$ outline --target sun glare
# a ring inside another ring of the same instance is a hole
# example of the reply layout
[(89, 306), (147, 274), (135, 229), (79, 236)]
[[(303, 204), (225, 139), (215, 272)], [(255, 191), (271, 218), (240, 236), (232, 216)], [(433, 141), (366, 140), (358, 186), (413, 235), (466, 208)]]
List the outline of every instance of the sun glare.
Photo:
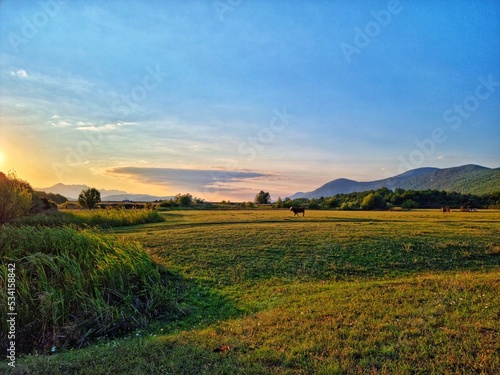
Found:
[(0, 166), (2, 165), (4, 160), (5, 160), (5, 156), (3, 152), (0, 150)]

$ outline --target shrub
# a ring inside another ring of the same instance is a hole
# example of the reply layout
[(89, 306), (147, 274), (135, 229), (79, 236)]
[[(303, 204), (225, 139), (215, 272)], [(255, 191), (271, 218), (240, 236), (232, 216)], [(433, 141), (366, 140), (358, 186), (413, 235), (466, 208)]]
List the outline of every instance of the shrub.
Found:
[(17, 178), (13, 173), (6, 175), (0, 172), (0, 225), (12, 221), (17, 218), (28, 214), (32, 209), (34, 205), (33, 202), (33, 190), (30, 185), (26, 182)]
[(406, 210), (410, 210), (418, 207), (418, 203), (411, 199), (407, 199), (402, 203), (401, 207)]
[(62, 209), (77, 209), (81, 207), (75, 202), (71, 202), (69, 201), (59, 205), (58, 207)]
[(193, 197), (191, 194), (187, 193), (182, 195), (180, 194), (176, 195), (175, 200), (178, 206), (184, 207), (188, 207), (192, 205), (193, 203)]
[(34, 191), (34, 194), (41, 198), (41, 199), (46, 198), (46, 199), (55, 203), (58, 205), (68, 202), (67, 198), (59, 194), (48, 193), (41, 191)]
[(170, 200), (166, 201), (164, 201), (159, 204), (159, 207), (164, 208), (168, 208), (175, 207), (175, 203)]
[(343, 202), (340, 207), (340, 209), (345, 210), (354, 210), (359, 209), (359, 204), (356, 202), (350, 201), (348, 202)]
[[(144, 325), (152, 318), (173, 314), (170, 289), (166, 287), (166, 275), (149, 257), (139, 244), (124, 240), (88, 229), (80, 231), (72, 227), (57, 228), (17, 227), (6, 225), (0, 228), (0, 255), (5, 261), (0, 264), (0, 299), (7, 302), (7, 288), (4, 284), (7, 279), (9, 263), (15, 265), (16, 311), (16, 349), (19, 353), (44, 352), (53, 347), (61, 348), (81, 346), (91, 339), (103, 336), (115, 336)], [(6, 346), (7, 321), (3, 318), (1, 323), (0, 346)], [(7, 304), (1, 303), (0, 308), (2, 316), (7, 316)]]
[(282, 197), (278, 197), (278, 198), (275, 203), (274, 206), (274, 208), (284, 208), (284, 204), (281, 198)]

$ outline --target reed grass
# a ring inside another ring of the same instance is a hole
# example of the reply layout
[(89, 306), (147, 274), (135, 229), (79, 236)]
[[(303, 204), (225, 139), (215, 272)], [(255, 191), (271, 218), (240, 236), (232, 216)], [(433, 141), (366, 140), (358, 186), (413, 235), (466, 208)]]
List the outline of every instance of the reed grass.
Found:
[[(1, 226), (0, 231), (0, 254), (5, 261), (0, 264), (0, 300), (7, 300), (7, 288), (3, 285), (7, 279), (7, 264), (12, 263), (16, 264), (16, 276), (17, 348), (18, 352), (47, 352), (50, 348), (81, 347), (92, 339), (104, 336), (114, 336), (145, 325), (150, 319), (168, 315), (174, 311), (170, 307), (171, 299), (166, 274), (150, 258), (139, 244), (91, 229), (81, 230), (75, 227), (54, 228), (21, 226)], [(7, 316), (7, 305), (2, 303), (0, 309), (2, 316)], [(7, 332), (5, 318), (2, 322), (2, 332)], [(8, 342), (2, 337), (2, 343)]]
[(41, 214), (26, 216), (18, 219), (13, 223), (17, 225), (44, 226), (52, 226), (75, 225), (81, 227), (92, 227), (96, 226), (100, 228), (110, 228), (160, 222), (165, 220), (163, 216), (155, 210), (145, 209), (111, 209), (109, 210), (101, 209), (95, 210), (68, 210), (46, 214)]

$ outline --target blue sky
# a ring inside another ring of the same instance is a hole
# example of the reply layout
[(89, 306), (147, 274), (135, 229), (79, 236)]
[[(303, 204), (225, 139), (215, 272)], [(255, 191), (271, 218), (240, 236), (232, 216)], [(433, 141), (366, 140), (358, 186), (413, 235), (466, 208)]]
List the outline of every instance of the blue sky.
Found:
[(60, 182), (168, 196), (188, 192), (207, 199), (251, 200), (259, 190), (269, 191), (274, 199), (313, 189), (335, 178), (344, 177), (362, 181), (383, 178), (422, 166), (449, 167), (472, 163), (492, 167), (500, 167), (500, 1), (274, 1), (252, 0), (168, 1), (97, 1), (55, 0), (29, 1), (0, 0), (0, 171), (14, 170), (36, 188)]

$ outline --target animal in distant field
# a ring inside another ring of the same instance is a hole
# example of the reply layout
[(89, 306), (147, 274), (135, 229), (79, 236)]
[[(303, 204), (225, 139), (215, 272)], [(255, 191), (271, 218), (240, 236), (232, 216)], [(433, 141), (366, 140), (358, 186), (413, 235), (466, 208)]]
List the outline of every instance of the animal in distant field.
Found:
[(450, 209), (446, 207), (442, 207), (442, 211), (443, 215), (445, 213), (450, 213)]
[(229, 345), (224, 345), (226, 346), (219, 347), (214, 349), (213, 352), (217, 352), (224, 353), (230, 350), (231, 348), (231, 346)]
[(304, 217), (305, 215), (305, 208), (301, 207), (291, 207), (290, 210), (291, 211), (294, 213), (294, 216), (298, 216), (299, 213), (302, 213)]

